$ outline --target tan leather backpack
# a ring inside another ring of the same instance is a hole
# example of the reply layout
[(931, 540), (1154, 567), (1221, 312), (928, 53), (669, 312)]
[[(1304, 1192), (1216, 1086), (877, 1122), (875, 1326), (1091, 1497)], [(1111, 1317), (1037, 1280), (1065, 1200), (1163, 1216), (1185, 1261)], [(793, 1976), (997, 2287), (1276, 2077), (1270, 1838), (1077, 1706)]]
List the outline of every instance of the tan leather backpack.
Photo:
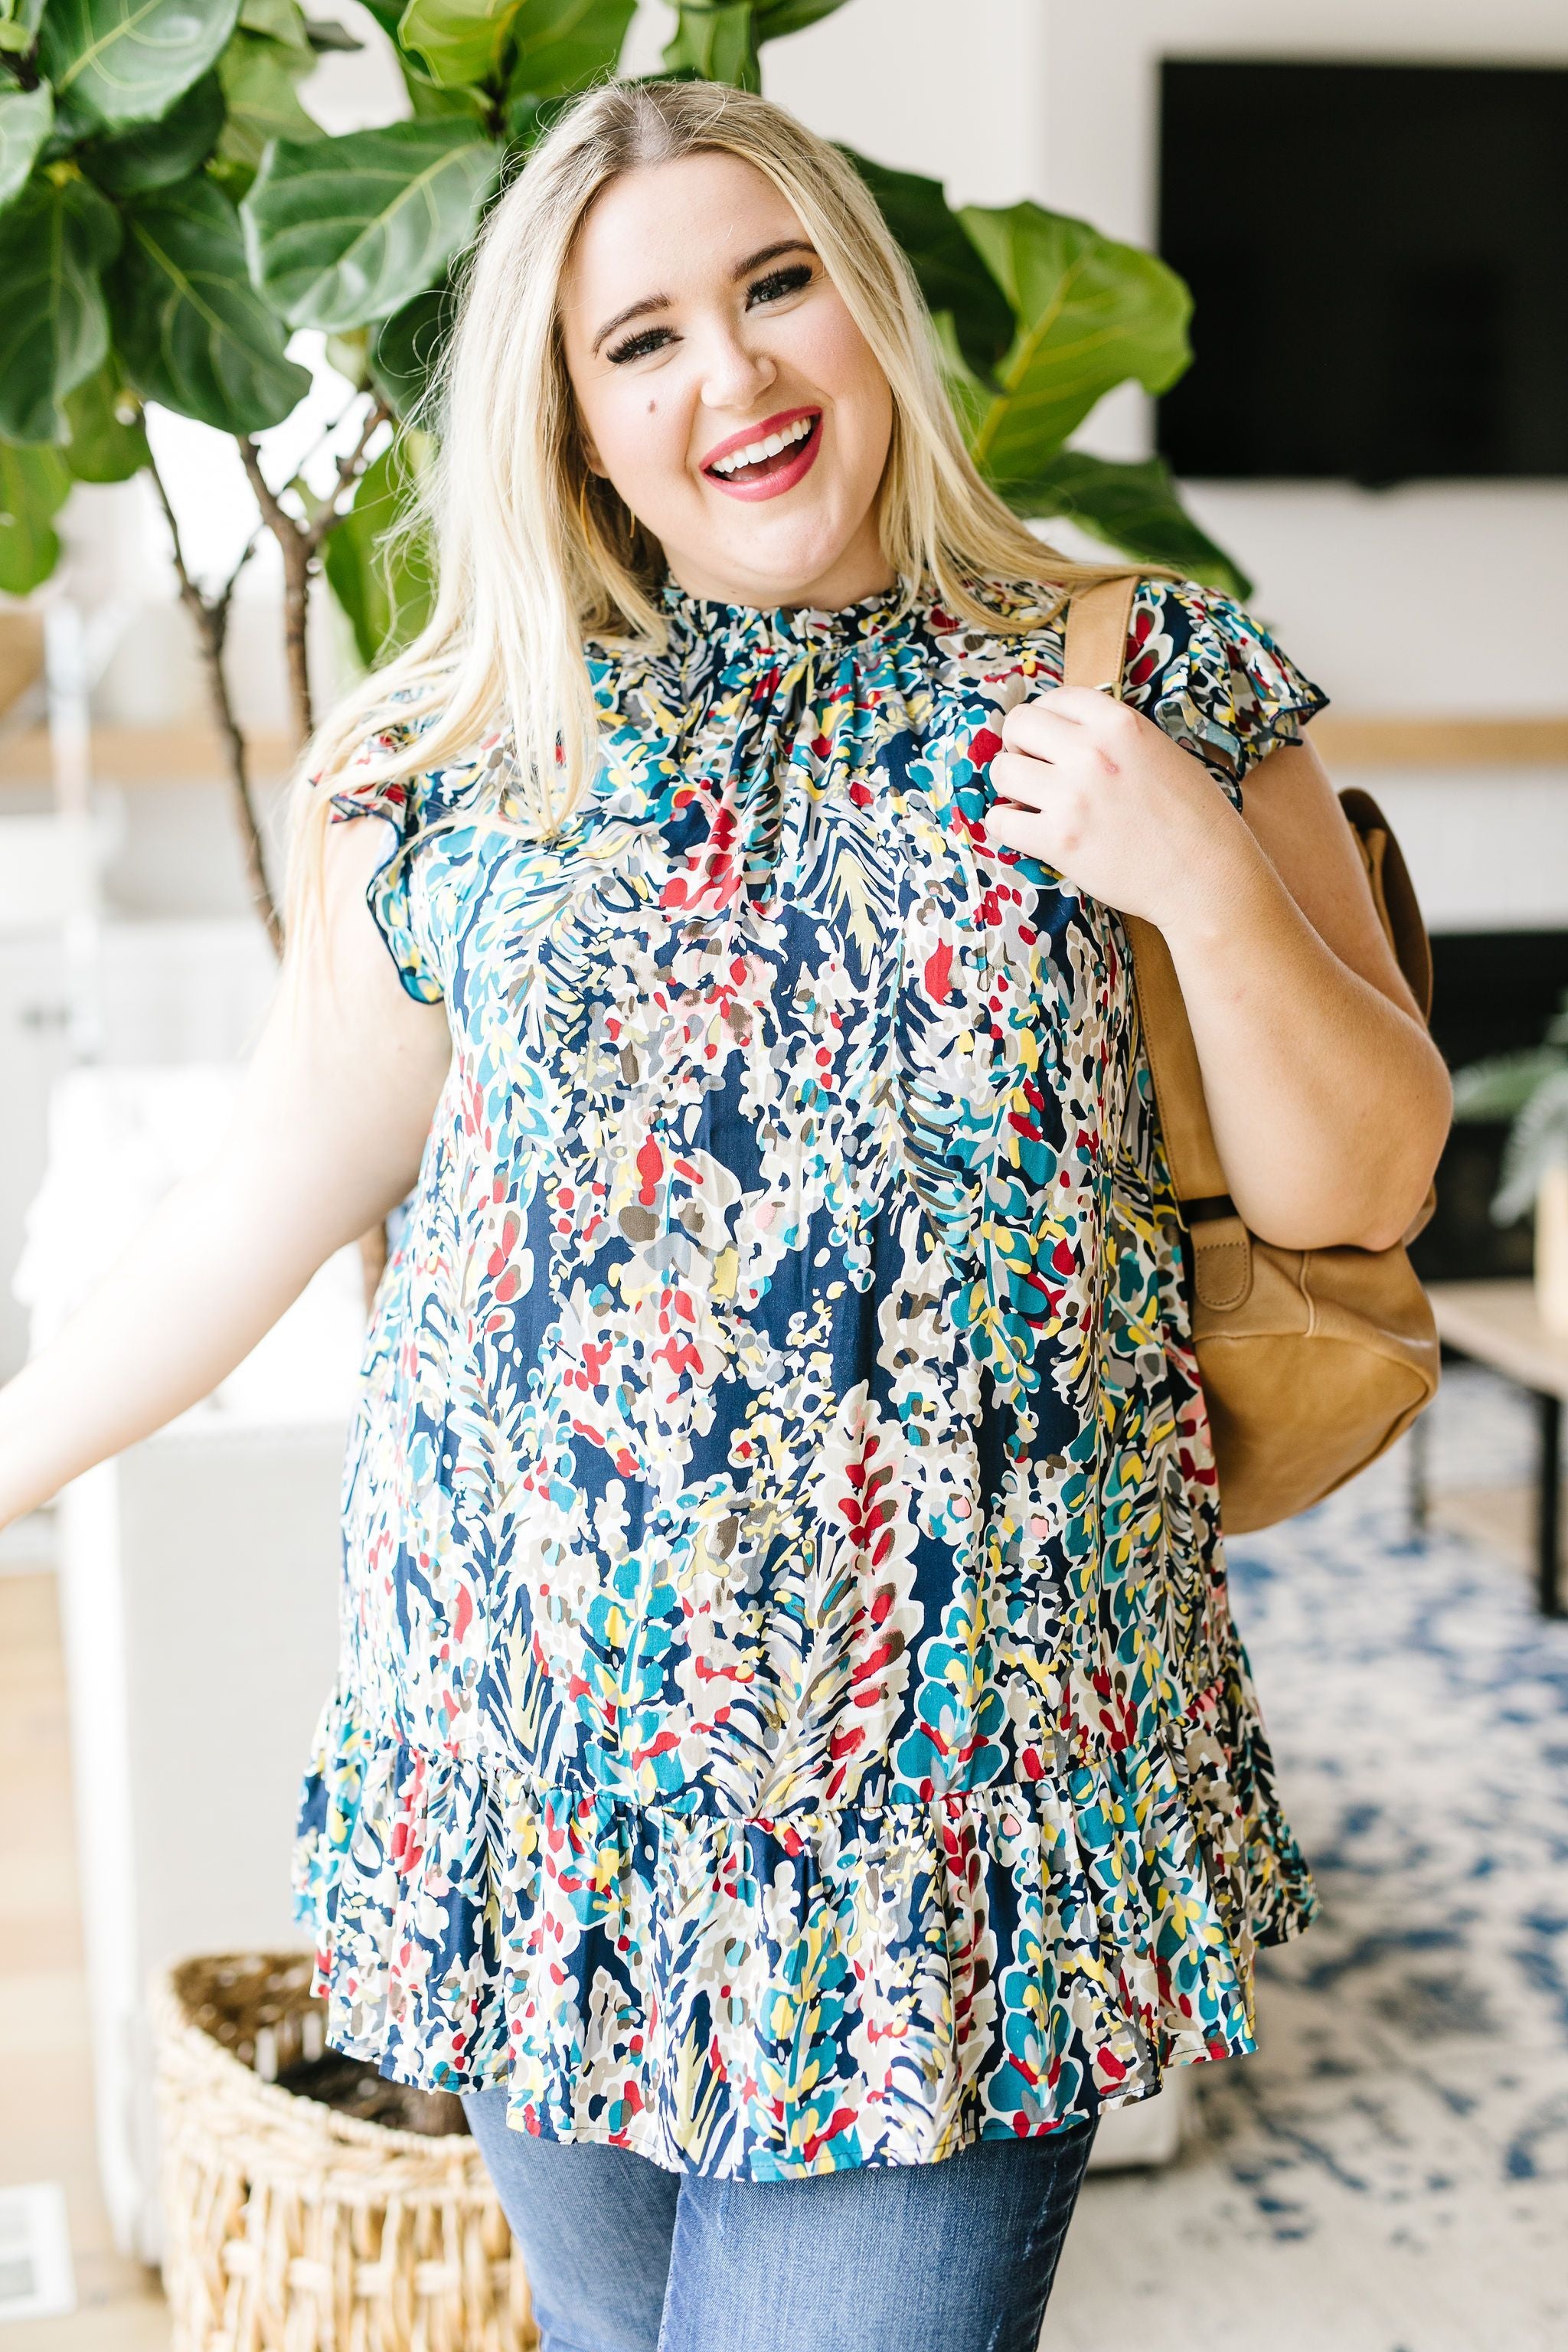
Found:
[[(1217, 1461), (1222, 1526), (1231, 1535), (1273, 1525), (1327, 1495), (1383, 1453), (1431, 1400), (1438, 1381), (1438, 1344), (1431, 1310), (1405, 1248), (1430, 1213), (1432, 1200), (1399, 1244), (1381, 1252), (1348, 1246), (1304, 1251), (1281, 1249), (1251, 1234), (1234, 1209), (1211, 1130), (1196, 1052), (1173, 965), (1161, 932), (1141, 918), (1122, 918), (1131, 948), (1137, 1003), (1168, 1165), (1190, 1242), (1192, 1329)], [(1382, 923), (1425, 1018), (1430, 1013), (1431, 959), (1425, 928), (1396, 840), (1369, 794), (1345, 791), (1339, 798), (1358, 841)], [(1074, 593), (1067, 615), (1064, 682), (1120, 689), (1136, 573), (1109, 578)]]

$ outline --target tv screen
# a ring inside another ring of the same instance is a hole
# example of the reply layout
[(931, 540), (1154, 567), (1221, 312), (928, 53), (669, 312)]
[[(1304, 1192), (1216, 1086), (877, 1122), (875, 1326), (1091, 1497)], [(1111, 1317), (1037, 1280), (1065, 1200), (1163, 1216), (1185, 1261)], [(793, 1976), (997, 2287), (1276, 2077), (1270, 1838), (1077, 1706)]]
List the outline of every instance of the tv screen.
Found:
[(1378, 487), (1415, 479), (1568, 474), (1568, 69), (1168, 59), (1162, 68), (1159, 249), (1194, 291), (1194, 365), (1159, 404), (1159, 446), (1177, 474), (1190, 478), (1336, 478)]

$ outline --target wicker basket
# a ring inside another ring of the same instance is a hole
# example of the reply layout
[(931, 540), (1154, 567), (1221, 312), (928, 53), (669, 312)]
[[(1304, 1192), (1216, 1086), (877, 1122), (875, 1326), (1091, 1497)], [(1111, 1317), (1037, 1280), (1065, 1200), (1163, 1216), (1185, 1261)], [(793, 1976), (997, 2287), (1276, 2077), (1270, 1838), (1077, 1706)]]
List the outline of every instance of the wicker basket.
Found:
[(310, 1961), (300, 1954), (197, 1958), (175, 1969), (155, 1987), (165, 2285), (173, 2315), (174, 2352), (527, 2352), (537, 2345), (525, 2274), (477, 2145), (465, 2131), (428, 2134), (362, 2120), (267, 2079), (321, 2054), (323, 2005), (310, 1998)]

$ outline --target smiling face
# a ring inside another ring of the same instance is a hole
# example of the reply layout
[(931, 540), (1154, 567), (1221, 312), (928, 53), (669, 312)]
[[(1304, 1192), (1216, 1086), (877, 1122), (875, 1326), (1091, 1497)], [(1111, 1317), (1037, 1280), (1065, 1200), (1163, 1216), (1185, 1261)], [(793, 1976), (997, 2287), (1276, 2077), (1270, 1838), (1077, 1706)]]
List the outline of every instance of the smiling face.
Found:
[(885, 374), (786, 199), (755, 166), (729, 153), (701, 153), (621, 173), (596, 198), (582, 223), (561, 293), (564, 351), (590, 462), (663, 548), (674, 578), (691, 593), (743, 604), (839, 606), (889, 584), (891, 574), (879, 541), (875, 506), (891, 438), (892, 400)]

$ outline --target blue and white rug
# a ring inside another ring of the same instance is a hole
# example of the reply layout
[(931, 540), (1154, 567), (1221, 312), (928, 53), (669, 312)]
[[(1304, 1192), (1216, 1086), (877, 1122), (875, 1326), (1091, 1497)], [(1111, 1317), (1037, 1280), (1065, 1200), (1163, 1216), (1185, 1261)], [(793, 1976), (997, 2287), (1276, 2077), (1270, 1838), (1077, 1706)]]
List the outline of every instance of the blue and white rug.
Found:
[[(1323, 1896), (1321, 1917), (1297, 1943), (1262, 1956), (1258, 2056), (1194, 2071), (1186, 2145), (1169, 2170), (1089, 2179), (1042, 2342), (1056, 2352), (1526, 2352), (1568, 2348), (1568, 1625), (1540, 1619), (1528, 1559), (1504, 1538), (1533, 1465), (1533, 1429), (1525, 1402), (1487, 1375), (1460, 1368), (1446, 1381), (1429, 1431), (1436, 1523), (1424, 1542), (1412, 1539), (1404, 1448), (1340, 1496), (1286, 1528), (1230, 1547), (1236, 1612), (1253, 1660), (1287, 1808)], [(1495, 1539), (1486, 1539), (1488, 1493), (1496, 1496)], [(1482, 1539), (1453, 1531), (1459, 1511)]]

